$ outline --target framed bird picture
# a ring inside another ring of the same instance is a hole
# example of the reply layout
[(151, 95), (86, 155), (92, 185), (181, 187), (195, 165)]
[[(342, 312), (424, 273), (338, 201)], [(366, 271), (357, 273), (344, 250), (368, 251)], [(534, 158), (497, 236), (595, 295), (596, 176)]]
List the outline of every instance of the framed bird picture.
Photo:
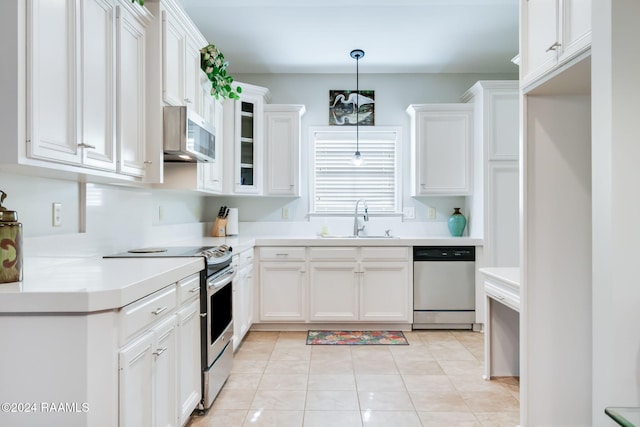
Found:
[(329, 90), (329, 125), (342, 126), (355, 126), (357, 121), (359, 126), (372, 126), (376, 123), (374, 121), (375, 105), (375, 95), (373, 90), (360, 90), (359, 93), (354, 90)]

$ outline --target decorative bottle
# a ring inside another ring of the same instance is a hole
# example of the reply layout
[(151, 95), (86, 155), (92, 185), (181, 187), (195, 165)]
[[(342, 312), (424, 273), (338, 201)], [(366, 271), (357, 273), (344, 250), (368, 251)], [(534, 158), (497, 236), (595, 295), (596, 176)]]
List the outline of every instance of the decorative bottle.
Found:
[(462, 236), (464, 229), (466, 225), (467, 221), (464, 215), (460, 212), (460, 208), (454, 208), (454, 213), (450, 217), (448, 221), (448, 227), (451, 235), (457, 237)]
[(18, 222), (17, 212), (6, 209), (2, 204), (7, 196), (6, 193), (0, 190), (0, 283), (18, 282), (22, 280), (22, 224)]

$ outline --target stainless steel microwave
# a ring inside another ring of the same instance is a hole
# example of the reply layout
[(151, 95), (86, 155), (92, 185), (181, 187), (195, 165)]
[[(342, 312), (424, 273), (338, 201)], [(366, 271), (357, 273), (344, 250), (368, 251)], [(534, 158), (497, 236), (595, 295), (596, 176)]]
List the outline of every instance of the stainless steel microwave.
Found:
[(163, 112), (163, 140), (164, 160), (174, 162), (211, 162), (216, 160), (216, 138), (214, 126), (185, 106), (165, 106)]

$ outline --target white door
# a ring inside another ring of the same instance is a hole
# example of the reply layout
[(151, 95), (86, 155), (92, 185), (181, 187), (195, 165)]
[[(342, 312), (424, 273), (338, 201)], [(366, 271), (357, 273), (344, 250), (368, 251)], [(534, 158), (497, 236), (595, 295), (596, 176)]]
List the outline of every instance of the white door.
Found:
[(304, 263), (298, 262), (265, 262), (260, 264), (260, 321), (301, 321), (306, 320), (305, 303), (305, 276)]
[(310, 309), (309, 318), (313, 321), (358, 321), (358, 271), (356, 262), (319, 262), (315, 261), (310, 263), (309, 286), (309, 305)]
[(76, 35), (75, 30), (77, 9), (75, 0), (58, 1), (40, 0), (32, 0), (27, 9), (30, 34), (27, 40), (28, 57), (31, 66), (27, 67), (28, 113), (28, 134), (27, 156), (34, 158), (52, 160), (72, 164), (81, 164), (80, 150), (77, 145), (75, 120), (76, 112), (75, 87), (77, 78), (76, 59)]
[(111, 171), (116, 171), (115, 124), (115, 11), (113, 4), (105, 0), (82, 0), (80, 4), (81, 12), (80, 27), (79, 74), (78, 103), (78, 143), (81, 148), (83, 165)]
[(178, 384), (179, 399), (178, 397), (179, 425), (184, 425), (188, 420), (192, 412), (198, 404), (201, 398), (201, 373), (200, 332), (200, 301), (196, 298), (190, 303), (185, 304), (177, 313), (178, 319), (179, 342), (178, 355)]
[(521, 28), (521, 64), (520, 77), (523, 82), (527, 82), (540, 76), (553, 67), (557, 62), (557, 52), (559, 40), (558, 23), (557, 19), (559, 11), (559, 0), (521, 0), (522, 23)]
[(118, 107), (117, 111), (118, 119), (117, 134), (118, 172), (134, 176), (143, 176), (145, 172), (146, 145), (145, 130), (145, 59), (146, 29), (125, 9), (118, 6), (117, 47)]
[(410, 294), (411, 290), (409, 272), (409, 266), (407, 262), (362, 262), (360, 268), (362, 272), (360, 295), (360, 321), (376, 321), (405, 322), (410, 320), (410, 313), (412, 312)]
[(168, 104), (176, 106), (185, 105), (185, 64), (186, 34), (177, 21), (168, 11), (163, 11), (163, 72), (163, 101)]
[(164, 321), (153, 328), (154, 338), (154, 346), (153, 350), (154, 362), (154, 425), (161, 427), (173, 427), (177, 425), (178, 418), (177, 407), (178, 398), (177, 391), (177, 321), (176, 316), (172, 315)]
[(298, 112), (280, 112), (270, 111), (265, 113), (265, 143), (266, 151), (265, 174), (265, 193), (271, 195), (279, 195), (294, 196), (299, 195), (299, 167), (300, 157), (299, 153), (300, 137), (300, 116)]
[(148, 332), (121, 350), (119, 354), (119, 427), (153, 427), (153, 387), (154, 353), (155, 349), (154, 342), (154, 336), (152, 332)]

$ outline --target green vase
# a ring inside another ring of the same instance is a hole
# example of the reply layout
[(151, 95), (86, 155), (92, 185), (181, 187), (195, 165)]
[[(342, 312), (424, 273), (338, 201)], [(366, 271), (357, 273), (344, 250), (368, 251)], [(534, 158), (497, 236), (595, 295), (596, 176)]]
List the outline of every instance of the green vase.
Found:
[(466, 225), (467, 221), (464, 215), (460, 212), (460, 208), (454, 208), (454, 213), (450, 217), (448, 221), (448, 227), (450, 232), (452, 236), (457, 237), (462, 236), (464, 229)]

